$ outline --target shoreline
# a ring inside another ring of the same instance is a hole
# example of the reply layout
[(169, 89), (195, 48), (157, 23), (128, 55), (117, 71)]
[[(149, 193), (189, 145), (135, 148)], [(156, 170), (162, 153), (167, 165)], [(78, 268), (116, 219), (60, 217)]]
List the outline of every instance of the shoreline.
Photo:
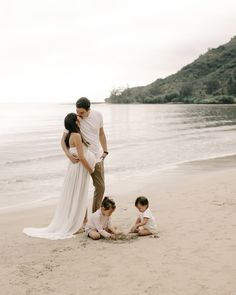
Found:
[[(138, 213), (133, 203), (137, 195), (145, 194), (149, 198), (151, 210), (157, 219), (159, 238), (147, 237), (132, 239), (112, 241), (92, 241), (83, 234), (77, 235), (74, 239), (54, 241), (27, 237), (22, 232), (23, 227), (43, 227), (50, 221), (54, 210), (54, 206), (30, 209), (0, 216), (0, 226), (2, 234), (0, 238), (1, 252), (1, 280), (2, 292), (6, 295), (34, 295), (55, 294), (60, 295), (83, 294), (94, 295), (121, 294), (138, 295), (136, 294), (191, 295), (199, 294), (210, 295), (234, 294), (236, 286), (235, 280), (236, 264), (236, 229), (235, 212), (236, 206), (235, 167), (225, 167), (222, 162), (216, 169), (207, 169), (202, 165), (202, 170), (192, 167), (181, 167), (181, 174), (174, 169), (163, 174), (153, 182), (153, 177), (147, 176), (144, 184), (140, 181), (139, 186), (131, 183), (117, 192), (116, 197), (117, 208), (112, 218), (115, 225), (125, 232), (129, 230)], [(210, 167), (214, 167), (214, 163), (209, 163)]]
[[(172, 164), (167, 165), (159, 168), (155, 170), (149, 170), (151, 175), (151, 179), (148, 183), (154, 182), (157, 177), (170, 174), (181, 174), (186, 172), (191, 173), (197, 173), (203, 169), (203, 167), (209, 171), (216, 170), (216, 169), (220, 170), (232, 168), (236, 166), (236, 154), (228, 154), (230, 155), (219, 156), (203, 159), (194, 160), (188, 161), (184, 161)], [(48, 196), (34, 201), (7, 207), (0, 208), (0, 216), (3, 214), (10, 214), (16, 212), (31, 210), (37, 208), (42, 208), (54, 206), (57, 203), (58, 197), (52, 196)], [(120, 190), (119, 183), (113, 183), (114, 181), (108, 181), (107, 187), (109, 191)], [(131, 177), (130, 181), (136, 182), (135, 187), (137, 186), (141, 189), (140, 183), (141, 178), (136, 174), (136, 178)], [(92, 198), (93, 187), (90, 182), (90, 202)], [(129, 177), (127, 177), (127, 171), (125, 174), (125, 178), (120, 180), (124, 181), (128, 180), (129, 183)]]

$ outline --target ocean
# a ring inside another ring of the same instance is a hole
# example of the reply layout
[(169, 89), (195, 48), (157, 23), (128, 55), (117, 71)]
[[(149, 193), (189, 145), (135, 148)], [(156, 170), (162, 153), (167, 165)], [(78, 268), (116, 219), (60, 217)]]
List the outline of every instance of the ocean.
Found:
[[(156, 105), (113, 105), (105, 104), (93, 104), (92, 108), (102, 113), (104, 120), (104, 127), (108, 142), (109, 155), (105, 161), (106, 182), (108, 193), (115, 193), (112, 188), (124, 187), (131, 181), (141, 180), (144, 184), (146, 180), (157, 172), (170, 169), (184, 163), (223, 157), (236, 154), (236, 105), (184, 105), (180, 104)], [(55, 202), (59, 196), (68, 160), (64, 155), (60, 146), (60, 141), (64, 128), (63, 121), (66, 114), (75, 111), (75, 106), (71, 104), (0, 104), (0, 212), (28, 207), (44, 205), (51, 202)], [(92, 185), (89, 192), (92, 198)]]

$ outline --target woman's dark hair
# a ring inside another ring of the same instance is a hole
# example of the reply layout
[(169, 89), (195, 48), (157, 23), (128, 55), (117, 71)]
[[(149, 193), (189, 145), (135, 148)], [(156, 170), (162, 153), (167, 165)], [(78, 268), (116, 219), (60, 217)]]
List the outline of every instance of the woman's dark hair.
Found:
[(108, 197), (104, 197), (104, 198), (102, 202), (101, 207), (102, 207), (106, 210), (108, 210), (112, 208), (114, 210), (116, 207), (114, 200), (113, 200)]
[(138, 204), (142, 205), (143, 206), (149, 206), (149, 202), (147, 198), (143, 196), (141, 196), (137, 198), (135, 202), (135, 204), (136, 208)]
[(79, 128), (76, 123), (77, 119), (77, 114), (73, 113), (68, 113), (64, 120), (64, 124), (65, 128), (69, 131), (65, 139), (66, 146), (69, 148), (69, 141), (71, 133), (79, 133), (81, 135), (82, 141), (86, 145), (88, 145), (89, 144), (85, 141), (84, 141)]
[(91, 104), (88, 98), (84, 97), (81, 97), (81, 98), (77, 100), (76, 105), (77, 108), (82, 108), (86, 110), (87, 112), (90, 108), (90, 104)]

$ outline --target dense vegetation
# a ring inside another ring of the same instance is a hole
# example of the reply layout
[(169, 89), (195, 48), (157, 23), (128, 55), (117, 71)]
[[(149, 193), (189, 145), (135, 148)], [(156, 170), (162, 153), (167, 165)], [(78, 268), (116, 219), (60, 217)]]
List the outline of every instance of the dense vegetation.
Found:
[(176, 73), (164, 79), (158, 79), (149, 85), (145, 86), (121, 89), (113, 89), (110, 96), (104, 101), (111, 103), (236, 103), (236, 35), (229, 42), (214, 49), (208, 49), (208, 51), (190, 64), (184, 67)]

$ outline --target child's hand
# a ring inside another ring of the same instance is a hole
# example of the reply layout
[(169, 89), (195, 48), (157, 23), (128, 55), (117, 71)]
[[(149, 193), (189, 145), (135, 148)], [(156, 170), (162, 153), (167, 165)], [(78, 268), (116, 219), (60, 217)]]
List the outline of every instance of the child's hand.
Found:
[(132, 227), (130, 231), (132, 233), (136, 232), (137, 230), (137, 226), (136, 225)]
[(122, 234), (122, 232), (118, 230), (115, 230), (114, 233), (116, 235)]
[(111, 234), (110, 239), (114, 240), (118, 239), (117, 238), (115, 234)]

